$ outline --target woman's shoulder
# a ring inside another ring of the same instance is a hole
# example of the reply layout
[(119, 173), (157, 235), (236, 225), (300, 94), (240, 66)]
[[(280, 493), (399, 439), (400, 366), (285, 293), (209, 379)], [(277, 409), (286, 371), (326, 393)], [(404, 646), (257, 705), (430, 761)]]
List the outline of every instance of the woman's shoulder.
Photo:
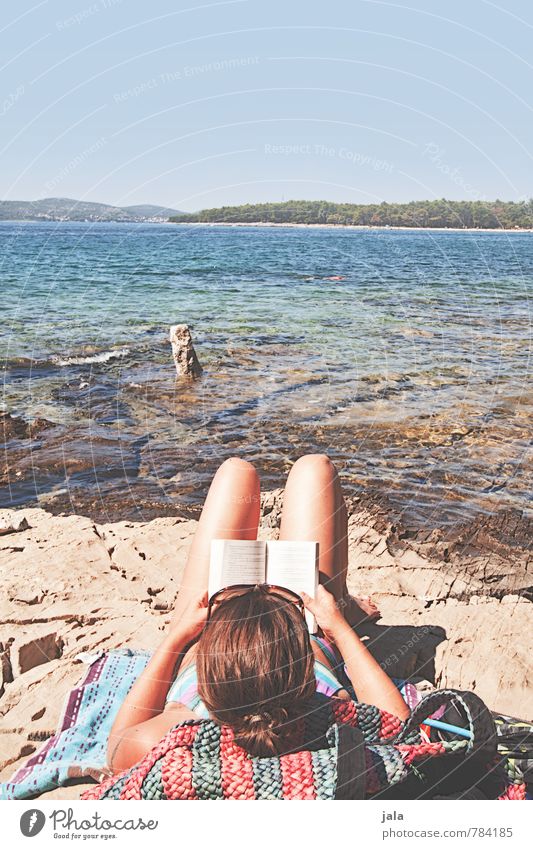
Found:
[(186, 705), (176, 701), (170, 701), (165, 704), (163, 711), (161, 715), (169, 718), (173, 723), (173, 725), (178, 724), (188, 719), (198, 719), (198, 716), (191, 711)]

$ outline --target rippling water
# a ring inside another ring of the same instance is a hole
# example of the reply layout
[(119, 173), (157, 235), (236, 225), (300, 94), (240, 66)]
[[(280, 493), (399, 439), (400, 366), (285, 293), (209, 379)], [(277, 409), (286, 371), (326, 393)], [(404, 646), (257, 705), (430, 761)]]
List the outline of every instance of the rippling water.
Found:
[[(446, 524), (505, 507), (527, 508), (531, 491), (532, 351), (533, 234), (106, 224), (0, 223), (2, 313), (0, 351), (4, 369), (3, 410), (28, 421), (41, 417), (56, 425), (8, 440), (0, 481), (0, 506), (37, 503), (63, 509), (127, 517), (154, 515), (184, 502), (199, 503), (217, 463), (235, 453), (257, 462), (266, 487), (281, 485), (282, 475), (300, 453), (326, 450), (337, 462), (347, 486), (354, 493), (366, 488), (385, 493), (409, 524)], [(205, 373), (198, 382), (176, 381), (168, 341), (168, 325), (183, 322), (190, 324)]]

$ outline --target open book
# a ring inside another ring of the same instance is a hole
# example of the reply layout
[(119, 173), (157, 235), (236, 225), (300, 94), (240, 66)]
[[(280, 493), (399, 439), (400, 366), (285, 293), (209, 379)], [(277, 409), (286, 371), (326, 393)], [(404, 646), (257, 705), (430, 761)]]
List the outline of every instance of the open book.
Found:
[[(210, 599), (218, 590), (239, 584), (273, 584), (287, 588), (297, 593), (303, 591), (315, 598), (318, 581), (318, 543), (306, 541), (260, 541), (232, 540), (214, 539), (211, 544), (211, 549), (208, 594)], [(310, 633), (315, 633), (317, 629), (314, 616), (306, 609), (306, 620)]]

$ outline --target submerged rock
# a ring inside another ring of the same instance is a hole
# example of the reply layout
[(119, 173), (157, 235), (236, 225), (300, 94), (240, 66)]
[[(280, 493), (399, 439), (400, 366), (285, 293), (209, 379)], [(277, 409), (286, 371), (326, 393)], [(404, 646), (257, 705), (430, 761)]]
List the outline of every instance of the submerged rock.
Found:
[(4, 412), (0, 412), (0, 444), (9, 442), (12, 440), (24, 440), (34, 437), (43, 430), (53, 427), (53, 422), (40, 418), (35, 419), (33, 422), (28, 422), (21, 418)]

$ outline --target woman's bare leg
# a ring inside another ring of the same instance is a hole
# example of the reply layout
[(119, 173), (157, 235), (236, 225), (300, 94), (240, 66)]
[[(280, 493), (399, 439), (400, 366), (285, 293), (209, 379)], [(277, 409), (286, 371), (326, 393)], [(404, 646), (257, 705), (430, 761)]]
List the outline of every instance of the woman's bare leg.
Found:
[(377, 614), (377, 609), (372, 607), (372, 603), (365, 604), (364, 609), (348, 595), (346, 584), (348, 564), (348, 542), (347, 513), (339, 477), (334, 465), (326, 455), (314, 454), (305, 456), (296, 461), (290, 472), (285, 489), (280, 534), (280, 539), (291, 540), (316, 540), (319, 544), (319, 571), (320, 581), (334, 596), (351, 625), (357, 625), (369, 615)]
[(347, 567), (348, 563), (347, 550), (347, 515), (338, 475), (333, 464), (326, 455), (315, 454), (301, 457), (293, 466), (288, 477), (284, 493), (280, 539), (291, 540), (315, 540), (319, 542), (319, 562), (320, 582), (340, 601), (345, 593)]
[(207, 590), (211, 540), (215, 538), (253, 540), (257, 538), (260, 509), (260, 486), (258, 474), (252, 464), (239, 458), (232, 458), (227, 460), (219, 467), (212, 481), (190, 549), (172, 619), (177, 620), (181, 617), (191, 595), (196, 596)]

